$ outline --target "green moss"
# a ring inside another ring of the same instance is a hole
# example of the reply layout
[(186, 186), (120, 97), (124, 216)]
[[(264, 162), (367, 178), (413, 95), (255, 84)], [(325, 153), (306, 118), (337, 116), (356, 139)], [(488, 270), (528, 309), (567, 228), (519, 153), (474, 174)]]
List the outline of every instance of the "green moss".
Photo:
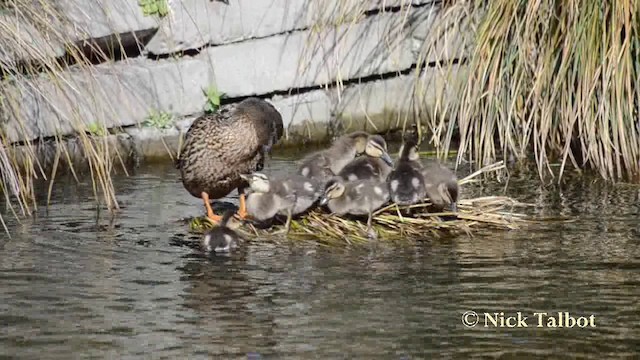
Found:
[(143, 126), (156, 128), (159, 129), (167, 129), (172, 127), (174, 120), (174, 116), (167, 112), (159, 111), (152, 109), (147, 117), (143, 123)]
[(169, 12), (169, 8), (167, 0), (139, 0), (138, 3), (142, 9), (144, 16), (150, 16), (157, 15), (161, 17), (166, 16)]

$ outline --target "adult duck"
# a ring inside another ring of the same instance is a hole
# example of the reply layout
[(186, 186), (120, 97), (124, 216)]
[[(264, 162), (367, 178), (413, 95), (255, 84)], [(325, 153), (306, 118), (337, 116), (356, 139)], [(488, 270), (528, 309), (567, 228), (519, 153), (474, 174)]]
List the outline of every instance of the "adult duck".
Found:
[(240, 175), (262, 170), (266, 154), (270, 152), (271, 148), (283, 135), (283, 124), (281, 115), (270, 103), (257, 98), (249, 98), (237, 103), (222, 106), (216, 113), (202, 115), (196, 119), (186, 133), (185, 142), (180, 155), (178, 164), (181, 174), (183, 185), (190, 194), (203, 200), (208, 218), (217, 223), (221, 221), (222, 217), (214, 213), (209, 199), (221, 199), (237, 188), (239, 195), (239, 207), (238, 214), (241, 219), (246, 217), (246, 210), (244, 190), (248, 185)]

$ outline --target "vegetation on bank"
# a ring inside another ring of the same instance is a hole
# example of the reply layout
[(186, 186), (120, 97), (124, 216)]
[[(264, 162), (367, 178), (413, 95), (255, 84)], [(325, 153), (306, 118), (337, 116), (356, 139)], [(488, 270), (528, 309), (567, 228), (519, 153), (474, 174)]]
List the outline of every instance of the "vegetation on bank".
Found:
[(437, 133), (445, 119), (450, 119), (438, 141), (448, 149), (455, 129), (459, 134), (460, 140), (458, 160), (468, 159), (480, 167), (494, 162), (497, 157), (523, 159), (533, 154), (540, 176), (553, 175), (549, 162), (561, 162), (560, 176), (568, 166), (578, 169), (590, 168), (596, 170), (604, 179), (640, 181), (640, 127), (638, 117), (640, 113), (640, 0), (601, 1), (591, 0), (548, 0), (544, 1), (476, 0), (471, 1), (449, 1), (442, 12), (447, 24), (472, 24), (473, 36), (466, 63), (466, 79), (459, 90), (460, 95), (451, 102), (441, 101), (442, 107), (433, 110), (433, 128)]
[[(533, 155), (541, 177), (551, 173), (549, 162), (561, 162), (563, 171), (567, 166), (596, 169), (606, 180), (640, 179), (639, 71), (640, 67), (640, 0), (603, 1), (582, 0), (510, 1), (450, 0), (442, 3), (437, 20), (423, 41), (415, 71), (416, 78), (413, 99), (417, 116), (428, 124), (431, 142), (443, 153), (450, 152), (455, 140), (459, 140), (458, 161), (471, 161), (477, 169), (493, 163), (499, 158), (524, 160)], [(65, 116), (81, 146), (94, 187), (95, 198), (112, 211), (119, 208), (111, 178), (114, 169), (124, 162), (119, 154), (113, 157), (113, 149), (106, 137), (109, 133), (98, 113), (88, 120), (75, 104), (55, 104), (53, 99), (42, 98), (42, 80), (65, 91), (76, 90), (68, 75), (69, 63), (77, 70), (91, 73), (96, 59), (108, 60), (126, 53), (118, 36), (107, 46), (74, 38), (65, 31), (65, 20), (47, 0), (4, 0), (0, 4), (0, 45), (8, 50), (0, 59), (0, 122), (18, 121), (24, 139), (31, 138), (32, 124), (28, 114), (21, 113), (19, 104), (27, 98), (24, 94), (36, 94), (56, 112), (58, 107), (77, 109)], [(54, 186), (56, 175), (62, 165), (74, 174), (81, 171), (73, 167), (63, 136), (55, 136), (56, 150), (47, 163), (43, 163), (38, 142), (27, 141), (19, 148), (9, 142), (3, 125), (0, 135), (3, 144), (0, 148), (1, 191), (15, 215), (29, 215), (36, 209), (34, 182), (44, 179)], [(325, 18), (311, 30), (315, 35), (325, 27), (353, 24), (369, 14), (363, 4), (336, 7), (329, 23)], [(423, 70), (427, 66), (435, 68), (449, 78), (463, 77), (461, 84), (433, 84)], [(383, 48), (397, 49), (407, 23), (399, 22), (397, 29), (389, 29)], [(151, 105), (147, 125), (162, 128), (172, 121), (169, 114), (153, 111)], [(223, 94), (214, 87), (204, 90), (207, 96), (206, 111), (216, 111)], [(45, 42), (25, 37), (25, 23), (47, 36)], [(426, 92), (436, 85), (443, 87), (435, 104), (424, 101)], [(152, 5), (163, 1), (145, 1), (138, 3), (149, 12), (165, 11)], [(403, 0), (399, 10), (402, 16), (415, 9), (409, 0)], [(442, 45), (469, 33), (469, 41), (456, 42), (460, 48)], [(322, 50), (310, 44), (309, 50), (319, 52), (303, 58), (322, 57)], [(337, 78), (332, 86), (341, 89), (345, 79)], [(86, 92), (87, 104), (91, 104), (93, 93)], [(430, 64), (433, 53), (442, 61)], [(61, 45), (65, 55), (58, 55)]]

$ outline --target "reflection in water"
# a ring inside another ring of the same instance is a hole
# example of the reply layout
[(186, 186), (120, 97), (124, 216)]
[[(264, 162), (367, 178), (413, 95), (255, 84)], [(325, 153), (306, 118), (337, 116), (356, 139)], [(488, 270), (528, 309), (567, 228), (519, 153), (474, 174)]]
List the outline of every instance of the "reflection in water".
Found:
[[(313, 243), (253, 241), (244, 249), (229, 256), (206, 256), (196, 249), (198, 237), (188, 234), (183, 218), (202, 214), (201, 203), (186, 193), (171, 166), (156, 166), (139, 169), (131, 178), (118, 178), (116, 185), (123, 210), (113, 219), (103, 216), (97, 219), (89, 183), (57, 187), (52, 206), (20, 224), (7, 215), (14, 239), (0, 239), (0, 356), (15, 355), (31, 358), (108, 357), (147, 357), (151, 353), (160, 357), (193, 358), (247, 358), (247, 354), (258, 353), (265, 358), (364, 358), (368, 359), (452, 357), (548, 356), (562, 354), (593, 359), (632, 357), (640, 334), (638, 308), (640, 257), (640, 188), (630, 185), (609, 185), (578, 178), (561, 186), (539, 187), (537, 180), (521, 176), (512, 178), (505, 194), (536, 205), (530, 213), (547, 218), (567, 217), (573, 222), (550, 222), (519, 231), (489, 233), (445, 239), (428, 238), (418, 242), (388, 242), (348, 248), (328, 248)], [(586, 329), (519, 328), (465, 327), (461, 322), (461, 314), (467, 311), (511, 314), (567, 311), (577, 316), (595, 314), (597, 328)], [(463, 197), (502, 194), (503, 184), (465, 187)], [(292, 167), (288, 161), (273, 161), (268, 170), (279, 174)]]

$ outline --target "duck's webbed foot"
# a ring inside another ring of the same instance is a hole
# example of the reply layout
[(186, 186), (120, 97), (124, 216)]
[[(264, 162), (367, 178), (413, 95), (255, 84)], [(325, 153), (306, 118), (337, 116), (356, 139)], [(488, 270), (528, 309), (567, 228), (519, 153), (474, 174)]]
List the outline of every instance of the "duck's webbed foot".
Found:
[(377, 233), (373, 227), (372, 224), (372, 213), (369, 213), (369, 214), (367, 222), (367, 237), (372, 240), (378, 239), (377, 238)]
[(207, 218), (218, 225), (221, 221), (223, 216), (217, 215), (215, 214), (212, 208), (210, 203), (210, 199), (208, 193), (202, 191), (201, 196), (201, 197), (204, 203), (207, 213)]
[(288, 209), (286, 222), (285, 223), (284, 228), (283, 228), (272, 233), (272, 234), (277, 235), (282, 235), (280, 234), (288, 235), (290, 231), (292, 218), (292, 210), (290, 209)]

